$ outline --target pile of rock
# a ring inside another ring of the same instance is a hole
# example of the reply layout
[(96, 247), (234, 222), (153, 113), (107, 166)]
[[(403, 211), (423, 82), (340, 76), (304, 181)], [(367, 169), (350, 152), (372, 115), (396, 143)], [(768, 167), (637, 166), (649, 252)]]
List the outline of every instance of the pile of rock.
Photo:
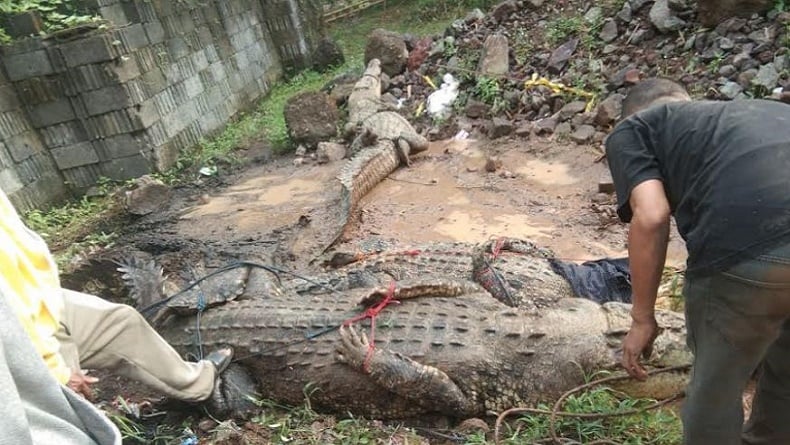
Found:
[[(375, 57), (383, 61), (382, 100), (401, 112), (432, 138), (447, 137), (459, 128), (486, 133), (490, 138), (555, 134), (582, 144), (600, 142), (619, 116), (622, 100), (629, 86), (648, 76), (666, 76), (681, 81), (695, 97), (727, 100), (772, 96), (790, 101), (790, 78), (790, 13), (766, 9), (774, 3), (763, 0), (729, 0), (721, 2), (680, 0), (628, 0), (607, 2), (520, 0), (507, 0), (492, 8), (488, 15), (477, 9), (451, 24), (443, 35), (418, 38), (378, 29), (371, 34), (365, 53), (366, 61)], [(435, 89), (425, 78), (433, 79), (436, 86), (447, 71), (462, 80), (453, 118), (437, 122), (423, 111), (427, 97)], [(333, 106), (342, 105), (356, 77), (338, 79), (328, 86), (329, 101), (319, 100), (293, 108), (296, 113), (310, 112), (330, 119), (335, 116)], [(525, 82), (535, 75), (548, 81), (526, 89)], [(307, 124), (311, 128), (325, 128), (331, 133), (329, 126)]]

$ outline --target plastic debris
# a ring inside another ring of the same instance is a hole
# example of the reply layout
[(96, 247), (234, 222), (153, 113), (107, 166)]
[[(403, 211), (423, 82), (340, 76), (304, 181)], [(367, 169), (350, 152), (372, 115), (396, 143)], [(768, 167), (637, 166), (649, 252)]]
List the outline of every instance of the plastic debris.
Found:
[(461, 129), (453, 138), (455, 140), (464, 140), (468, 139), (469, 135), (469, 133), (465, 130)]
[(204, 176), (212, 176), (217, 174), (218, 170), (217, 166), (205, 166), (207, 167), (202, 167), (199, 171), (200, 174)]
[(459, 82), (450, 74), (448, 73), (443, 76), (443, 82), (440, 88), (429, 95), (427, 99), (427, 109), (429, 114), (435, 118), (442, 118), (446, 117), (453, 103), (458, 96), (458, 92)]
[(544, 77), (539, 77), (537, 73), (533, 73), (530, 80), (527, 80), (524, 85), (525, 89), (536, 88), (534, 87), (544, 86), (550, 89), (555, 93), (566, 92), (578, 96), (583, 97), (587, 99), (587, 104), (584, 112), (591, 112), (597, 99), (597, 94), (573, 87), (570, 87), (558, 82), (553, 82)]

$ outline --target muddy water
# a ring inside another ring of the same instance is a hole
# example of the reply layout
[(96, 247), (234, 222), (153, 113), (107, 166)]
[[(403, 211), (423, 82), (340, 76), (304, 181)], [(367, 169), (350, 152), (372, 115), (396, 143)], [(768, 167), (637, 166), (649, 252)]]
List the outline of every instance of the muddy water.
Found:
[[(618, 224), (607, 224), (590, 207), (592, 197), (596, 194), (598, 181), (607, 167), (595, 161), (599, 154), (590, 148), (544, 141), (491, 142), (467, 140), (434, 142), (427, 152), (414, 158), (411, 167), (399, 169), (362, 199), (359, 211), (346, 231), (340, 247), (357, 248), (362, 240), (375, 238), (404, 245), (440, 241), (479, 242), (501, 236), (528, 238), (552, 249), (561, 257), (572, 261), (625, 255), (625, 228)], [(303, 255), (322, 243), (322, 236), (333, 231), (331, 213), (339, 192), (336, 176), (342, 163), (295, 167), (287, 162), (277, 166), (261, 166), (247, 170), (230, 186), (204, 197), (182, 213), (178, 230), (186, 235), (201, 238), (260, 236), (298, 225), (306, 217), (310, 222), (291, 243)], [(670, 262), (681, 262), (686, 253), (676, 235), (669, 252)], [(484, 166), (488, 156), (497, 156), (503, 167), (495, 172), (486, 172)], [(503, 170), (511, 173), (503, 178)]]

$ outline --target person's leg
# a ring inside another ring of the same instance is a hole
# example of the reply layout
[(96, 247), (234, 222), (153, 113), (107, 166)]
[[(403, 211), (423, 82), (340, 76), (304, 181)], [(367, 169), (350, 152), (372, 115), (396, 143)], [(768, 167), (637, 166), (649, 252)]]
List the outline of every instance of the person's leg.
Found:
[[(781, 290), (754, 280), (761, 272), (774, 267), (759, 260), (752, 260), (735, 267), (725, 273), (705, 278), (689, 278), (685, 289), (688, 344), (695, 356), (694, 366), (682, 412), (684, 427), (684, 443), (688, 445), (705, 444), (740, 445), (743, 421), (742, 394), (748, 380), (772, 344), (779, 336), (783, 324), (790, 312), (790, 298)], [(790, 267), (786, 271), (790, 278)]]
[(139, 381), (171, 397), (190, 402), (202, 401), (210, 397), (214, 388), (216, 373), (215, 365), (206, 360), (194, 363), (184, 361), (178, 354), (146, 321), (133, 307), (115, 304), (94, 296), (64, 289), (64, 309), (62, 337), (66, 336), (65, 344), (73, 343), (78, 351), (80, 364), (83, 368), (93, 368), (110, 369), (119, 374)]
[(754, 445), (790, 444), (790, 320), (783, 327), (782, 333), (779, 338), (769, 349), (761, 366), (750, 418), (745, 427), (743, 436), (745, 444)]

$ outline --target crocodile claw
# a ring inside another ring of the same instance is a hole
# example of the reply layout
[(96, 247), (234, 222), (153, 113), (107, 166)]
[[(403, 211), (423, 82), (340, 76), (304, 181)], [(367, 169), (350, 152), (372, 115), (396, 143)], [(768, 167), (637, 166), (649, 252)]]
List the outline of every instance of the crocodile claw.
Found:
[(341, 326), (339, 330), (340, 340), (341, 340), (336, 349), (337, 353), (337, 361), (344, 363), (356, 368), (363, 368), (370, 347), (367, 335), (363, 332), (359, 333), (353, 326)]

